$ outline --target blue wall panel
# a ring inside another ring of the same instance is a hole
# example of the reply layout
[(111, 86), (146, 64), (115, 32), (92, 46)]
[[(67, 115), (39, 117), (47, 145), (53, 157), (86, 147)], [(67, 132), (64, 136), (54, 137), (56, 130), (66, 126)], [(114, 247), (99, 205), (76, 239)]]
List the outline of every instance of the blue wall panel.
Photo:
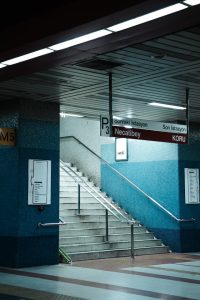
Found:
[[(15, 198), (18, 194), (18, 189), (16, 184), (18, 173), (18, 153), (16, 148), (12, 148), (6, 147), (7, 148), (0, 147), (0, 185), (1, 189), (0, 196), (0, 222), (1, 226), (0, 227), (0, 236), (7, 235), (15, 235), (17, 231), (16, 225), (18, 217), (16, 213), (18, 209), (18, 204), (15, 200)], [(12, 220), (9, 223), (8, 220)], [(5, 230), (6, 227), (6, 232)]]
[(177, 223), (170, 218), (160, 209), (151, 203), (143, 196), (133, 188), (129, 186), (115, 174), (104, 164), (101, 166), (102, 176), (102, 188), (110, 195), (128, 212), (154, 232), (157, 237), (162, 239), (174, 251), (180, 252), (193, 251), (200, 251), (200, 223), (199, 219), (200, 213), (200, 204), (194, 205), (185, 204), (185, 191), (184, 168), (196, 168), (200, 169), (200, 159), (199, 131), (198, 126), (193, 126), (191, 136), (191, 145), (178, 145), (166, 143), (162, 143), (141, 141), (128, 141), (128, 162), (115, 162), (115, 144), (102, 145), (102, 157), (106, 160), (115, 168), (130, 179), (148, 194), (179, 218), (195, 218), (196, 222)]
[[(129, 160), (126, 162), (115, 162), (115, 144), (102, 145), (102, 157), (106, 160), (115, 168), (127, 177), (176, 216), (180, 218), (190, 217), (193, 212), (182, 208), (185, 206), (184, 201), (184, 192), (183, 179), (180, 175), (181, 166), (178, 159), (178, 145), (163, 143), (139, 141), (129, 141), (128, 146), (128, 154)], [(154, 232), (157, 237), (162, 239), (166, 244), (170, 246), (173, 251), (181, 252), (185, 249), (182, 243), (190, 231), (194, 228), (194, 224), (187, 224), (181, 225), (165, 214), (161, 209), (157, 207), (132, 187), (128, 186), (118, 175), (113, 173), (106, 165), (102, 164), (102, 188), (128, 212)], [(183, 205), (180, 204), (181, 198), (183, 202)], [(193, 246), (188, 248), (192, 249)]]
[[(17, 134), (17, 142), (16, 147), (0, 147), (0, 174), (1, 182), (0, 205), (0, 265), (6, 266), (17, 267), (45, 264), (53, 264), (58, 263), (58, 240), (59, 234), (58, 227), (42, 228), (37, 227), (38, 222), (57, 222), (59, 219), (59, 105), (43, 103), (20, 101), (16, 101), (14, 106), (15, 110), (13, 114), (15, 118), (15, 126)], [(52, 164), (51, 192), (52, 204), (44, 207), (44, 211), (40, 211), (37, 206), (32, 206), (28, 205), (28, 159), (38, 159), (51, 160)], [(0, 124), (4, 125), (6, 120), (8, 128), (12, 122), (12, 116), (9, 111), (10, 103), (5, 106), (5, 116), (1, 111), (0, 120)]]

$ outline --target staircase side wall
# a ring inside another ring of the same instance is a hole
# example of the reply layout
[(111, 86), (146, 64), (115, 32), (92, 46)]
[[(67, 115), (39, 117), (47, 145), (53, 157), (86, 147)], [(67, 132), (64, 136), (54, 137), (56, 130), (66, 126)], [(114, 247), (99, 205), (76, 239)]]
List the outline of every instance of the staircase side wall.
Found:
[[(100, 123), (99, 121), (83, 119), (79, 118), (72, 118), (68, 117), (66, 118), (61, 118), (60, 125), (60, 136), (74, 136), (86, 145), (91, 149), (97, 154), (100, 155), (101, 144), (110, 143), (114, 138), (105, 138), (100, 136)], [(61, 140), (60, 147), (60, 156), (63, 161), (68, 162), (74, 163), (86, 176), (90, 177), (93, 182), (100, 187), (101, 179), (101, 174), (100, 170), (101, 168), (101, 164), (98, 158), (97, 158), (82, 146), (76, 142), (72, 139)]]
[[(115, 144), (102, 146), (102, 155), (104, 159), (110, 162), (114, 167), (144, 190), (144, 191), (155, 199), (167, 209), (173, 213), (178, 217), (183, 217), (180, 213), (179, 198), (180, 200), (179, 177), (178, 150), (178, 145), (174, 144), (165, 143), (128, 140), (128, 161), (124, 162), (115, 162)], [(118, 202), (131, 214), (151, 230), (168, 245), (170, 246), (172, 250), (180, 252), (182, 250), (181, 245), (181, 235), (180, 226), (172, 220), (162, 211), (143, 196), (122, 180), (104, 165), (102, 165), (102, 188)]]

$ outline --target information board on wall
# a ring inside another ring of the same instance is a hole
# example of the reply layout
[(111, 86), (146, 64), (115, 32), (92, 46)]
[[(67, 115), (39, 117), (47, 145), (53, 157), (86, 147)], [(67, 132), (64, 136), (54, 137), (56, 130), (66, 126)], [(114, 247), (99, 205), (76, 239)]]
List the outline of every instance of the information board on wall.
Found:
[(197, 169), (185, 168), (185, 203), (188, 204), (199, 204), (199, 169)]
[(38, 160), (30, 159), (28, 162), (28, 204), (31, 205), (46, 205), (51, 204), (51, 161), (49, 160)]

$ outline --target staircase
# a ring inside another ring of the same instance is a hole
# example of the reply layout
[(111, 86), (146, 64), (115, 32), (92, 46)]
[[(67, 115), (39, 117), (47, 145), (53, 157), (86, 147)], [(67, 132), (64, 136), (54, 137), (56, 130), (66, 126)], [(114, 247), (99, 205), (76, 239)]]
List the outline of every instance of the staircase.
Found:
[[(130, 220), (130, 222), (134, 222), (134, 245), (135, 255), (163, 253), (169, 252), (169, 249), (165, 245), (143, 226), (138, 222), (134, 220), (119, 207), (104, 193), (97, 187), (86, 177), (74, 167), (70, 164), (61, 162), (60, 171), (60, 219), (68, 223), (60, 228), (60, 241), (59, 239), (60, 248), (64, 251), (71, 257), (72, 261), (105, 258), (111, 257), (130, 256), (131, 247), (131, 233), (130, 224), (127, 224), (126, 219)], [(108, 233), (108, 241), (106, 240), (105, 209), (103, 205), (108, 202), (111, 206), (108, 215), (108, 222), (109, 226)], [(80, 208), (80, 214), (78, 214), (78, 182), (83, 186), (80, 189), (80, 197), (81, 201)], [(117, 208), (119, 212), (117, 218), (113, 214)], [(95, 195), (95, 199), (91, 194)], [(99, 203), (100, 200), (103, 204)]]

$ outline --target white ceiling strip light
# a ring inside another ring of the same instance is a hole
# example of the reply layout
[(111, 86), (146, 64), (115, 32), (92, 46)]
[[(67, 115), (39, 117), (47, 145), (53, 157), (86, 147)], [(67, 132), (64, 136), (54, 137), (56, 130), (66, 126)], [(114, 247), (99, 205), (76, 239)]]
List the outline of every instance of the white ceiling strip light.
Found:
[(43, 49), (29, 53), (12, 59), (2, 62), (2, 64), (9, 65), (17, 64), (18, 63), (32, 59), (40, 56), (48, 54), (52, 52), (53, 52), (53, 50), (46, 48)]
[(0, 63), (0, 68), (2, 68), (6, 67), (6, 65)]
[(183, 3), (193, 6), (200, 4), (200, 0), (185, 0)]
[(105, 29), (102, 30), (101, 30), (84, 35), (67, 41), (57, 44), (48, 47), (49, 49), (58, 50), (66, 49), (67, 48), (80, 44), (93, 40), (110, 34), (113, 33)]
[(25, 61), (44, 55), (51, 53), (51, 52), (61, 50), (90, 41), (94, 40), (101, 37), (132, 27), (163, 17), (188, 8), (187, 4), (188, 5), (195, 5), (200, 4), (200, 0), (185, 0), (184, 2), (175, 4), (153, 12), (135, 18), (115, 25), (107, 28), (78, 37), (58, 44), (53, 45), (49, 47), (20, 56), (0, 63), (0, 68), (4, 68), (5, 66), (12, 65)]
[(123, 22), (107, 28), (109, 30), (116, 32), (132, 27), (148, 22), (152, 20), (160, 18), (167, 15), (172, 14), (178, 11), (180, 11), (187, 8), (188, 7), (183, 4), (179, 3), (178, 4), (172, 5), (156, 11), (143, 15), (127, 21)]
[(173, 109), (180, 110), (186, 110), (186, 107), (184, 107), (173, 105), (166, 104), (155, 102), (150, 102), (152, 103), (147, 103), (150, 105), (160, 107)]
[(61, 111), (60, 115), (62, 118), (69, 117), (76, 117), (81, 118), (85, 116), (81, 115), (68, 113), (62, 112)]

